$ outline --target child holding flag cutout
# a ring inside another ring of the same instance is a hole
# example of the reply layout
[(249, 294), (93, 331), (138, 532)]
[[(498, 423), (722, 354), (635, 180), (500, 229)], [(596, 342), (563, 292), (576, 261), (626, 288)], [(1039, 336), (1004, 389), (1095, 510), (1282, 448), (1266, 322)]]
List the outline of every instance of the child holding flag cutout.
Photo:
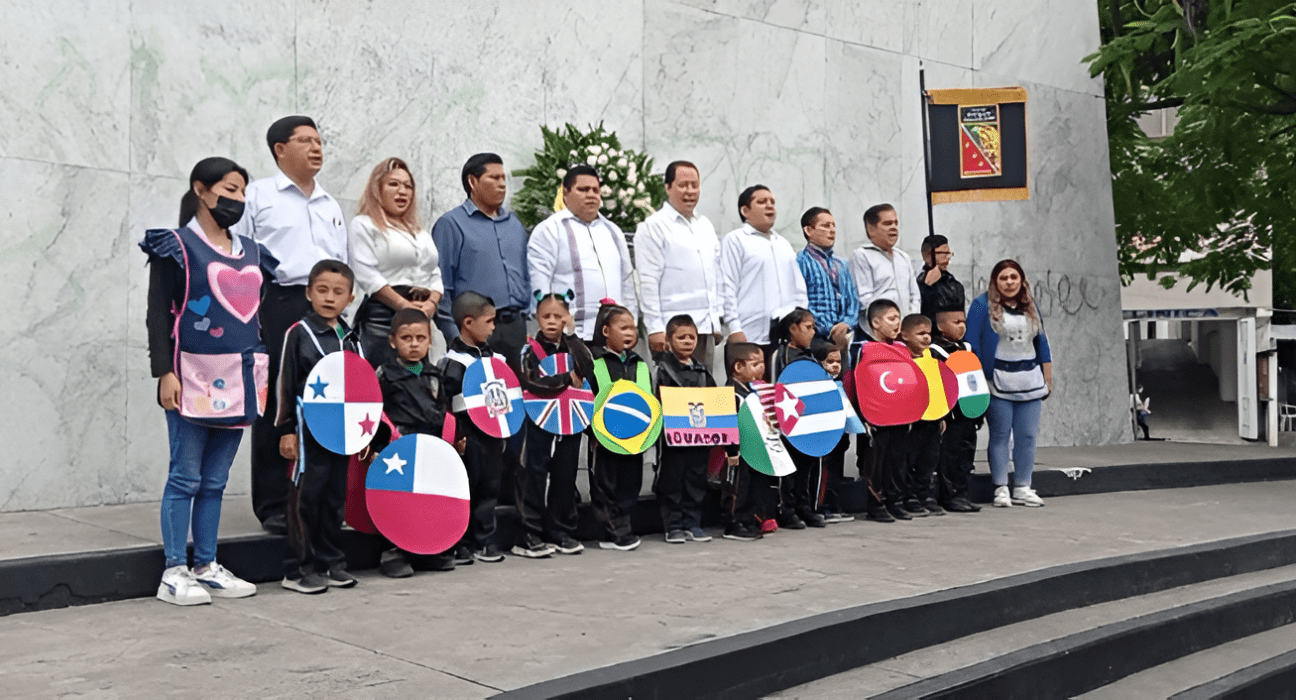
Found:
[(315, 264), (309, 275), (306, 295), (313, 309), (305, 318), (291, 326), (285, 337), (279, 376), (278, 414), (275, 424), (280, 434), (280, 455), (294, 463), (287, 506), (288, 554), (285, 560), (282, 586), (286, 589), (309, 594), (326, 592), (329, 587), (351, 587), (358, 581), (346, 569), (345, 555), (340, 542), (343, 510), (345, 503), (349, 456), (325, 449), (300, 418), (299, 397), (312, 389), (307, 386), (308, 375), (317, 362), (330, 353), (342, 351), (361, 352), (358, 336), (339, 317), (354, 298), (354, 274), (346, 264), (335, 260), (324, 260)]
[[(742, 541), (756, 540), (762, 537), (764, 522), (775, 517), (778, 506), (778, 478), (755, 469), (741, 455), (741, 446), (730, 446), (726, 448), (727, 458), (725, 474), (722, 484), (721, 510), (725, 523), (723, 538)], [(740, 408), (745, 399), (755, 392), (751, 382), (761, 380), (765, 374), (764, 352), (760, 346), (752, 343), (730, 343), (726, 350), (726, 359), (730, 376), (729, 384), (734, 387), (736, 403)], [(769, 421), (766, 413), (762, 411), (756, 418)], [(776, 431), (771, 424), (769, 430)]]
[[(928, 514), (938, 516), (946, 514), (935, 498), (934, 478), (939, 459), (940, 440), (944, 422), (938, 419), (929, 420), (925, 418), (910, 425), (910, 430), (905, 436), (905, 470), (907, 478), (907, 490), (904, 508), (912, 515), (921, 517)], [(911, 314), (902, 320), (901, 337), (915, 361), (930, 357), (932, 323), (920, 314)], [(933, 397), (932, 402), (942, 402), (944, 398)]]
[[(666, 543), (705, 542), (713, 539), (701, 528), (701, 509), (707, 486), (707, 469), (711, 447), (701, 445), (666, 445), (663, 440), (660, 447), (660, 459), (655, 490), (661, 509)], [(685, 314), (672, 317), (665, 326), (669, 352), (663, 355), (658, 363), (657, 387), (716, 387), (716, 382), (706, 367), (692, 358), (698, 342), (697, 326), (691, 316)]]
[[(456, 422), (456, 441), (465, 440), (464, 463), (469, 481), (472, 517), (464, 537), (455, 549), (454, 559), (456, 564), (467, 565), (477, 560), (487, 563), (503, 562), (503, 555), (493, 540), (496, 527), (495, 511), (501, 484), (501, 469), (506, 440), (490, 435), (474, 424), (466, 409), (453, 412)], [(456, 296), (451, 306), (453, 319), (459, 329), (459, 335), (451, 341), (445, 355), (438, 365), (443, 389), (452, 402), (464, 392), (463, 380), (468, 367), (479, 359), (496, 356), (486, 344), (494, 330), (496, 311), (493, 299), (472, 291), (464, 291)]]
[[(819, 491), (824, 479), (821, 459), (801, 452), (785, 437), (784, 444), (796, 468), (796, 473), (780, 480), (781, 506), (777, 521), (781, 528), (800, 530), (808, 526), (819, 528), (826, 527), (825, 517), (817, 512)], [(781, 320), (776, 327), (775, 340), (779, 345), (773, 354), (774, 366), (770, 376), (780, 380), (784, 369), (793, 362), (804, 360), (813, 361), (811, 346), (815, 338), (815, 316), (807, 309), (798, 307)]]
[[(869, 423), (867, 445), (863, 434), (857, 443), (857, 463), (862, 477), (867, 482), (866, 519), (877, 522), (890, 523), (896, 520), (909, 520), (913, 518), (903, 507), (903, 497), (906, 491), (904, 440), (910, 426), (906, 424), (881, 426)], [(864, 346), (871, 341), (895, 346), (900, 337), (901, 319), (898, 306), (890, 299), (878, 299), (869, 305), (868, 314), (870, 330), (861, 340), (853, 344), (854, 358), (853, 366), (859, 367)], [(861, 403), (865, 387), (856, 387), (857, 403)], [(866, 417), (861, 409), (861, 417)]]
[[(395, 355), (377, 369), (377, 374), (384, 401), (384, 413), (402, 435), (422, 434), (443, 437), (449, 400), (443, 390), (440, 369), (426, 361), (431, 342), (431, 322), (421, 310), (412, 307), (396, 311), (390, 323), (389, 341)], [(454, 551), (423, 557), (392, 547), (381, 554), (379, 568), (381, 574), (393, 578), (404, 578), (412, 575), (414, 571), (411, 561), (419, 563), (421, 568), (437, 571), (446, 571), (455, 569)], [(460, 438), (452, 444), (461, 456), (465, 453), (466, 439)]]
[[(598, 440), (590, 440), (591, 500), (595, 516), (604, 529), (604, 538), (599, 542), (600, 548), (627, 551), (636, 549), (641, 541), (631, 530), (630, 512), (638, 501), (643, 469), (642, 453), (620, 454), (609, 449)], [(651, 398), (652, 389), (648, 366), (632, 349), (638, 339), (635, 318), (628, 308), (604, 300), (597, 319), (592, 350), (594, 358), (592, 384), (598, 398), (596, 404), (601, 406), (615, 381), (624, 380), (632, 382)]]
[[(938, 471), (938, 501), (945, 510), (958, 513), (974, 513), (980, 511), (980, 507), (971, 503), (968, 497), (968, 484), (973, 470), (978, 431), (983, 423), (983, 416), (979, 414), (973, 418), (967, 418), (961, 410), (961, 406), (957, 406), (945, 420), (945, 429), (942, 435)], [(932, 347), (932, 354), (943, 360), (948, 360), (951, 354), (961, 351), (971, 352), (971, 345), (963, 339), (966, 331), (966, 316), (961, 306), (953, 308), (938, 308), (936, 315), (937, 332)]]
[[(840, 504), (839, 493), (844, 480), (844, 458), (849, 446), (851, 432), (862, 432), (864, 428), (858, 417), (853, 415), (853, 409), (849, 409), (849, 403), (842, 385), (842, 350), (827, 342), (818, 342), (813, 344), (812, 352), (814, 357), (829, 375), (835, 379), (842, 392), (843, 405), (848, 407), (848, 429), (843, 434), (837, 446), (827, 455), (822, 458), (825, 483), (822, 500), (823, 514), (826, 523), (831, 524), (854, 521), (854, 517), (845, 513)], [(852, 419), (857, 422), (853, 430), (849, 427)]]
[[(570, 555), (580, 554), (585, 547), (574, 537), (577, 525), (576, 481), (582, 433), (555, 436), (530, 420), (526, 424), (525, 461), (516, 472), (515, 499), (522, 527), (512, 551), (515, 555), (532, 558), (548, 556), (552, 551)], [(556, 396), (569, 387), (583, 385), (584, 377), (592, 375), (593, 358), (585, 344), (566, 329), (574, 327), (567, 298), (555, 292), (540, 298), (536, 307), (537, 333), (522, 350), (519, 378), (522, 388), (530, 394), (542, 397)], [(539, 366), (548, 356), (566, 352), (575, 368), (566, 374), (544, 375)]]

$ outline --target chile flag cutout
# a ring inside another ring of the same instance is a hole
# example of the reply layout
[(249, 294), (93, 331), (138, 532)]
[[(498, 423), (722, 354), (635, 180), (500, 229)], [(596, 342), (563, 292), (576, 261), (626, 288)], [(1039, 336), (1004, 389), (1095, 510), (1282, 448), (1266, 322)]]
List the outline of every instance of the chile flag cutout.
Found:
[(865, 420), (876, 426), (903, 425), (921, 420), (929, 405), (929, 392), (926, 378), (905, 347), (881, 342), (869, 342), (862, 345), (859, 362), (855, 370), (855, 388), (858, 404)]
[(346, 351), (337, 351), (329, 354), (319, 360), (308, 375), (302, 398), (303, 418), (312, 435), (320, 445), (335, 453), (348, 455), (359, 453), (374, 437), (383, 413), (383, 399), (376, 375), (371, 365), (359, 355)]
[(470, 512), (470, 493), (467, 475), (461, 459), (454, 447), (439, 438), (423, 434), (411, 434), (391, 443), (371, 464), (365, 481), (366, 499), (370, 517), (380, 532), (402, 550), (417, 554), (437, 554), (448, 550), (458, 542), (468, 527)]

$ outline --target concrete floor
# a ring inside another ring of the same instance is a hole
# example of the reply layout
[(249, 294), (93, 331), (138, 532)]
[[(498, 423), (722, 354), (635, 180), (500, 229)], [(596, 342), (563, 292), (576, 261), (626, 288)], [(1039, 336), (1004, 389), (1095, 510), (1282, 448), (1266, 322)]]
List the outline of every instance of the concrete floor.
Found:
[[(484, 564), (396, 581), (361, 571), (359, 587), (310, 598), (264, 584), (256, 597), (183, 610), (148, 598), (0, 618), (0, 689), (5, 698), (203, 698), (400, 697), (481, 698), (511, 688), (841, 608), (945, 589), (1064, 563), (1291, 528), (1296, 481), (1053, 498), (1044, 509), (1015, 508), (886, 525), (856, 521), (818, 530), (779, 533), (753, 544), (728, 541), (670, 546), (654, 538), (632, 553), (592, 550), (576, 557)], [(14, 533), (0, 524), (0, 541), (12, 541)]]

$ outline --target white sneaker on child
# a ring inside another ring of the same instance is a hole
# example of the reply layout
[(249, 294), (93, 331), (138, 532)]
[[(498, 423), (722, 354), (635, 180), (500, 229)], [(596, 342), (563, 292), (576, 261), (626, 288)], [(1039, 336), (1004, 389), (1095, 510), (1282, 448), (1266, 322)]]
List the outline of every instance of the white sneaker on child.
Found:
[(993, 503), (994, 507), (1010, 507), (1013, 505), (1008, 486), (1005, 485), (996, 487)]
[(1015, 487), (1012, 493), (1012, 501), (1030, 507), (1040, 507), (1044, 505), (1043, 500), (1033, 490), (1028, 487)]
[(193, 574), (188, 567), (183, 565), (169, 568), (164, 571), (156, 596), (159, 600), (181, 606), (191, 606), (211, 603), (211, 597), (208, 593), (195, 579)]
[(205, 571), (194, 570), (194, 578), (212, 597), (231, 598), (240, 598), (249, 597), (256, 594), (257, 590), (256, 586), (235, 576), (216, 562), (211, 562)]

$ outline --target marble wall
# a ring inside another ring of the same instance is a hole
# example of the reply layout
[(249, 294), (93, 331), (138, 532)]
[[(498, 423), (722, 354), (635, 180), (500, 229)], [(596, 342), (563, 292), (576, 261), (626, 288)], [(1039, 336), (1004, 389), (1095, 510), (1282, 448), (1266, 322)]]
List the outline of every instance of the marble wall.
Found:
[[(147, 227), (172, 225), (189, 167), (207, 154), (230, 155), (260, 177), (274, 172), (263, 131), (279, 115), (307, 112), (319, 121), (327, 149), (321, 183), (350, 209), (375, 161), (392, 154), (406, 158), (416, 171), (423, 214), (435, 217), (461, 201), (459, 166), (474, 151), (499, 151), (512, 169), (527, 166), (542, 124), (606, 122), (628, 147), (647, 149), (660, 164), (682, 157), (700, 164), (705, 179), (700, 209), (724, 232), (737, 227), (736, 193), (758, 181), (776, 192), (788, 240), (803, 245), (795, 221), (807, 206), (828, 205), (838, 217), (842, 252), (864, 241), (861, 212), (876, 201), (896, 202), (902, 218), (902, 246), (914, 253), (928, 225), (923, 193), (919, 74), (930, 88), (1021, 85), (1029, 91), (1031, 201), (937, 206), (933, 225), (953, 240), (955, 273), (978, 293), (993, 262), (1007, 255), (1020, 259), (1034, 280), (1055, 350), (1056, 395), (1046, 407), (1042, 444), (1098, 444), (1128, 440), (1119, 298), (1101, 86), (1079, 61), (1098, 42), (1097, 21), (1092, 3), (947, 0), (480, 0), (476, 2), (273, 0), (198, 3), (169, 0), (2, 0), (7, 21), (0, 72), (0, 217), (0, 281), (11, 308), (0, 350), (5, 401), (0, 411), (0, 440), (10, 456), (0, 467), (0, 511), (158, 499), (165, 476), (166, 436), (147, 362), (143, 319), (147, 268), (135, 244)], [(246, 454), (235, 466), (230, 489), (247, 490)]]

